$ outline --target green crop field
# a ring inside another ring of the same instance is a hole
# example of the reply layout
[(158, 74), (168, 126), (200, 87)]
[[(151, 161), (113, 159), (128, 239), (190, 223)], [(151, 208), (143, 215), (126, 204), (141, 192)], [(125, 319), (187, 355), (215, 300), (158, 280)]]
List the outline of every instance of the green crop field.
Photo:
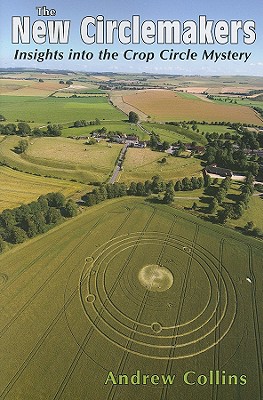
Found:
[[(118, 400), (151, 399), (180, 400), (190, 399), (245, 400), (262, 398), (261, 364), (262, 304), (262, 243), (202, 221), (168, 206), (154, 204), (138, 199), (115, 199), (91, 208), (74, 219), (41, 236), (16, 247), (0, 256), (1, 312), (0, 317), (2, 370), (0, 378), (0, 397), (4, 400), (25, 399), (102, 400), (111, 399)], [(120, 374), (130, 377), (135, 374), (137, 382), (140, 374), (150, 375), (170, 377), (173, 381), (172, 385), (160, 383), (132, 384), (113, 384)], [(211, 384), (214, 379), (219, 379), (219, 384)]]
[(17, 136), (9, 136), (0, 143), (0, 162), (11, 167), (24, 172), (69, 180), (74, 180), (85, 183), (97, 181), (103, 182), (108, 179), (113, 169), (118, 155), (121, 150), (121, 146), (117, 144), (113, 144), (110, 148), (105, 141), (91, 146), (86, 145), (84, 140), (76, 140), (65, 138), (45, 138), (31, 139), (28, 151), (22, 155), (18, 154), (13, 151), (19, 140)]
[(236, 132), (235, 130), (230, 128), (226, 126), (220, 125), (213, 125), (201, 124), (197, 124), (197, 128), (198, 128), (200, 132), (206, 132), (210, 133), (215, 132), (220, 134), (223, 133), (235, 134)]
[[(123, 170), (120, 177), (120, 182), (143, 181), (151, 178), (155, 175), (160, 175), (165, 181), (181, 179), (185, 177), (200, 176), (202, 168), (201, 165), (201, 161), (192, 157), (174, 157), (162, 152), (153, 151), (147, 148), (141, 149), (129, 148), (127, 152), (123, 166)], [(166, 163), (161, 163), (162, 158), (166, 157)]]
[(68, 123), (83, 119), (86, 120), (94, 120), (97, 118), (101, 120), (123, 120), (125, 117), (123, 113), (111, 106), (106, 98), (102, 97), (67, 98), (62, 98), (48, 97), (46, 98), (34, 96), (1, 96), (1, 114), (4, 115), (8, 122), (15, 122), (16, 120), (33, 121), (38, 123), (41, 125), (45, 125), (49, 122), (54, 123)]
[(88, 189), (87, 185), (82, 185), (78, 183), (55, 179), (36, 176), (13, 170), (7, 167), (0, 166), (0, 185), (1, 189), (0, 196), (0, 211), (6, 209), (18, 207), (22, 204), (27, 204), (34, 200), (36, 200), (40, 195), (52, 192), (61, 192), (67, 197), (72, 196), (75, 192), (83, 191)]
[[(205, 145), (207, 142), (206, 138), (200, 133), (193, 131), (189, 125), (189, 129), (182, 128), (174, 125), (155, 123), (142, 123), (142, 126), (149, 131), (153, 131), (160, 136), (160, 141), (167, 141), (171, 143), (177, 142), (179, 140), (185, 143), (188, 143), (194, 141), (201, 145)], [(206, 128), (210, 125), (205, 125)], [(199, 128), (201, 133), (202, 130)]]

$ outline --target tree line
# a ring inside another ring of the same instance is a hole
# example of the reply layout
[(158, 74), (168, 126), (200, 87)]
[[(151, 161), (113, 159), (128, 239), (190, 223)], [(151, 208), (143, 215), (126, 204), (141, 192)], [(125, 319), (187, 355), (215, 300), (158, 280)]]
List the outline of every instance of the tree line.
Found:
[(12, 209), (5, 209), (0, 215), (0, 252), (2, 252), (5, 246), (5, 242), (15, 244), (24, 242), (26, 239), (35, 237), (37, 235), (47, 231), (63, 220), (63, 218), (70, 218), (77, 215), (77, 207), (73, 200), (67, 200), (63, 194), (59, 193), (48, 193), (50, 194), (40, 196), (37, 200), (25, 205)]
[(32, 130), (28, 123), (24, 122), (20, 122), (17, 124), (13, 123), (9, 123), (5, 125), (4, 124), (0, 124), (0, 134), (3, 135), (16, 135), (24, 137), (29, 135), (39, 137), (47, 136), (48, 137), (52, 137), (61, 136), (62, 132), (62, 126), (58, 124), (48, 124), (46, 128), (47, 129), (33, 128)]
[(173, 202), (175, 194), (175, 191), (182, 190), (192, 190), (200, 188), (207, 184), (208, 180), (201, 177), (184, 178), (180, 181), (177, 181), (174, 185), (173, 181), (165, 182), (162, 179), (159, 175), (154, 175), (151, 180), (147, 180), (144, 182), (131, 182), (129, 186), (124, 183), (116, 183), (101, 184), (83, 197), (84, 202), (88, 206), (92, 206), (108, 199), (116, 198), (126, 196), (149, 196), (152, 194), (156, 194), (163, 193), (164, 195), (162, 201), (167, 204)]
[(96, 125), (100, 125), (100, 120), (97, 118), (94, 120), (89, 121), (85, 120), (80, 120), (74, 121), (73, 126), (71, 126), (75, 128), (82, 127)]

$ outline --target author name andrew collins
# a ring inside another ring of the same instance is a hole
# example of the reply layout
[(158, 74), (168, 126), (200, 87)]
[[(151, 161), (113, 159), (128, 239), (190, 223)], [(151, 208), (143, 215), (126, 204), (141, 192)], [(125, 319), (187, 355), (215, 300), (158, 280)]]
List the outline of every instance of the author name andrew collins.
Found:
[[(237, 374), (228, 374), (223, 370), (211, 370), (206, 373), (198, 373), (195, 371), (190, 370), (183, 373), (182, 378), (183, 382), (187, 385), (193, 386), (194, 385), (198, 385), (202, 386), (207, 385), (246, 385), (247, 381), (247, 376), (244, 374), (241, 375)], [(171, 385), (175, 384), (177, 379), (177, 375), (165, 374), (151, 374), (153, 375), (142, 373), (142, 370), (137, 370), (133, 375), (125, 374), (115, 374), (111, 371), (109, 371), (105, 380), (104, 384), (107, 385), (111, 384), (112, 385)]]

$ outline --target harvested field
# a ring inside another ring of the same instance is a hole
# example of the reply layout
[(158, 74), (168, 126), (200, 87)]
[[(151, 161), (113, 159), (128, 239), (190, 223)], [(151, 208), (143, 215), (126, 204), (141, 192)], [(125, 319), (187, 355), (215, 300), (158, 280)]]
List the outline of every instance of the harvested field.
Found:
[[(127, 94), (126, 91), (113, 91), (115, 92), (110, 95), (110, 99), (113, 105), (127, 115), (128, 115), (130, 111), (133, 111), (137, 113), (141, 121), (143, 121), (147, 120), (147, 114), (146, 114), (140, 109), (134, 105), (133, 105), (129, 103), (125, 100)], [(135, 93), (139, 93), (141, 92), (137, 92)]]
[(21, 96), (40, 96), (46, 97), (58, 90), (67, 86), (68, 85), (63, 85), (58, 82), (59, 81), (49, 80), (42, 82), (28, 80), (6, 79), (0, 79), (0, 92), (2, 95)]
[(139, 110), (145, 114), (151, 117), (151, 120), (162, 121), (174, 121), (191, 120), (202, 121), (204, 120), (210, 122), (215, 121), (238, 122), (256, 124), (262, 124), (261, 120), (253, 110), (248, 107), (244, 107), (237, 105), (233, 106), (225, 105), (221, 105), (204, 101), (196, 97), (194, 98), (184, 97), (184, 94), (166, 90), (149, 90), (133, 93), (135, 94), (127, 94), (123, 96), (123, 101), (127, 104)]

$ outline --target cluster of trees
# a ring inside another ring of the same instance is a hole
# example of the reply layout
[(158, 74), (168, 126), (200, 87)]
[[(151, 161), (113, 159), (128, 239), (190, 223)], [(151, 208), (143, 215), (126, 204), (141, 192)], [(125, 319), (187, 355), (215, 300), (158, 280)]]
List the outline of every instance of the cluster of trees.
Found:
[(228, 140), (237, 141), (240, 137), (240, 135), (236, 133), (224, 132), (226, 133), (210, 132), (212, 133), (207, 132), (205, 135), (206, 138), (208, 142), (211, 142), (213, 140)]
[(40, 196), (37, 201), (34, 201), (27, 205), (22, 205), (19, 207), (11, 210), (9, 209), (3, 211), (0, 215), (0, 253), (4, 247), (4, 242), (8, 242), (14, 244), (23, 242), (28, 238), (32, 238), (39, 234), (47, 231), (61, 221), (64, 217), (68, 218), (73, 217), (77, 214), (77, 207), (73, 200), (66, 200), (63, 194), (59, 193), (48, 193), (50, 194)]
[(9, 123), (5, 125), (1, 124), (0, 125), (0, 134), (5, 135), (15, 135), (26, 136), (31, 134), (31, 130), (30, 125), (24, 122), (19, 122), (17, 125), (13, 123)]
[(252, 133), (247, 139), (249, 140), (249, 144), (242, 141), (243, 145), (238, 148), (234, 148), (232, 141), (227, 141), (223, 142), (219, 140), (214, 140), (209, 142), (204, 153), (203, 158), (209, 164), (215, 163), (219, 166), (225, 168), (233, 169), (239, 171), (243, 171), (250, 172), (256, 176), (259, 170), (259, 163), (255, 161), (250, 161), (247, 152), (244, 150), (249, 147), (251, 149), (258, 149), (260, 145), (258, 140), (254, 140)]
[(241, 125), (234, 124), (237, 133), (235, 134), (228, 132), (219, 134), (218, 132), (208, 133), (205, 136), (209, 143), (209, 145), (215, 142), (219, 144), (218, 140), (226, 140), (223, 144), (232, 145), (237, 145), (241, 149), (247, 149), (256, 150), (263, 146), (263, 133), (261, 132), (258, 133), (254, 131), (250, 131), (246, 128)]
[(114, 183), (112, 184), (102, 184), (95, 188), (94, 188), (92, 192), (86, 194), (83, 198), (85, 200), (85, 204), (88, 206), (92, 206), (101, 202), (107, 199), (115, 198), (120, 197), (126, 196), (128, 191), (126, 184), (122, 183)]
[(97, 117), (96, 119), (91, 121), (81, 120), (74, 121), (73, 126), (73, 127), (77, 128), (75, 127), (83, 127), (93, 125), (100, 125), (100, 121)]
[(48, 124), (46, 130), (41, 129), (37, 128), (31, 129), (31, 128), (28, 123), (23, 122), (19, 122), (17, 125), (13, 123), (9, 123), (5, 125), (1, 124), (0, 125), (0, 134), (5, 135), (17, 135), (25, 137), (30, 135), (39, 137), (46, 136), (61, 136), (62, 132), (62, 127), (61, 125), (53, 124)]
[(208, 182), (208, 180), (205, 176), (205, 180), (203, 177), (192, 177), (190, 178), (186, 177), (181, 180), (179, 180), (175, 183), (174, 188), (175, 191), (190, 191), (201, 188), (208, 185), (211, 182)]
[[(253, 175), (249, 173), (247, 175), (245, 183), (241, 187), (241, 192), (234, 203), (228, 203), (224, 202), (224, 201), (231, 186), (231, 178), (227, 177), (223, 180), (217, 190), (215, 195), (210, 204), (208, 211), (213, 214), (217, 211), (217, 219), (219, 223), (225, 224), (227, 220), (232, 219), (239, 219), (244, 213), (248, 206), (251, 197), (254, 191), (254, 179)], [(221, 206), (220, 210), (217, 209)]]
[(158, 134), (153, 131), (152, 131), (150, 136), (149, 145), (152, 150), (164, 151), (170, 148), (170, 144), (168, 141), (164, 141), (162, 142), (161, 143), (159, 134)]

